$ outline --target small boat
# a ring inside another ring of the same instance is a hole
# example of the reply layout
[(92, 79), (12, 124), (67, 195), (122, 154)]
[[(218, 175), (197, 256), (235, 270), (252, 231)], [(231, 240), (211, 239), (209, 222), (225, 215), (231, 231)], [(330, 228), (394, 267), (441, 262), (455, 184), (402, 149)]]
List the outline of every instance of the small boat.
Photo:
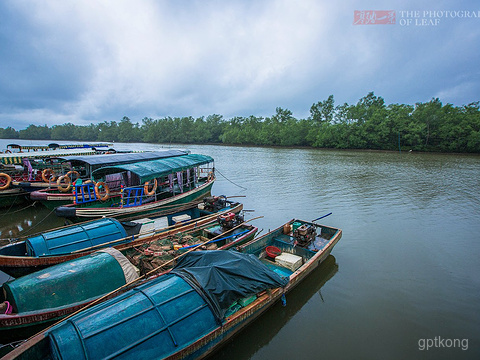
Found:
[(341, 229), (295, 219), (282, 226), (252, 241), (235, 247), (237, 251), (214, 251), (192, 252), (181, 258), (171, 272), (151, 280), (114, 298), (85, 310), (36, 335), (6, 355), (3, 359), (43, 359), (47, 358), (76, 359), (124, 358), (191, 359), (203, 358), (213, 352), (279, 300), (286, 301), (284, 296), (298, 284), (328, 256), (342, 235)]
[(104, 150), (86, 146), (78, 147), (63, 147), (59, 148), (44, 146), (36, 146), (30, 145), (22, 146), (14, 144), (9, 144), (5, 153), (0, 153), (0, 207), (5, 207), (25, 203), (30, 201), (29, 192), (34, 189), (30, 185), (48, 187), (56, 186), (54, 170), (59, 165), (59, 157), (76, 155), (89, 156), (116, 151), (112, 149)]
[(69, 144), (65, 144), (51, 143), (47, 145), (34, 145), (26, 144), (28, 145), (12, 144), (8, 144), (6, 148), (2, 153), (14, 153), (33, 152), (40, 151), (73, 149), (89, 149), (106, 148), (114, 146), (110, 143), (87, 143)]
[(165, 150), (142, 152), (133, 152), (123, 153), (113, 152), (91, 156), (60, 156), (51, 160), (56, 162), (55, 167), (51, 166), (42, 170), (41, 172), (37, 171), (37, 176), (32, 180), (24, 179), (21, 181), (13, 181), (11, 186), (19, 187), (31, 193), (30, 198), (35, 201), (39, 201), (48, 208), (53, 209), (59, 206), (73, 203), (75, 199), (74, 193), (74, 184), (79, 184), (90, 179), (93, 171), (102, 167), (172, 157), (190, 154), (188, 150), (167, 149)]
[(50, 266), (86, 255), (103, 247), (118, 247), (125, 243), (136, 245), (140, 245), (159, 237), (165, 237), (174, 233), (191, 229), (209, 222), (218, 216), (230, 213), (237, 214), (243, 209), (242, 203), (228, 201), (224, 196), (218, 197), (206, 197), (201, 204), (194, 203), (157, 212), (150, 217), (132, 218), (121, 222), (112, 218), (105, 218), (67, 226), (30, 236), (26, 239), (17, 239), (13, 242), (0, 248), (0, 270), (9, 275), (16, 278)]
[(104, 300), (121, 292), (113, 292), (123, 286), (122, 292), (127, 291), (131, 282), (137, 283), (129, 287), (138, 286), (140, 282), (146, 282), (140, 277), (146, 274), (150, 277), (157, 272), (164, 272), (174, 266), (177, 256), (195, 248), (209, 250), (218, 249), (222, 250), (252, 240), (258, 228), (243, 222), (242, 218), (237, 216), (234, 222), (226, 221), (221, 217), (203, 226), (136, 246), (126, 244), (118, 249), (106, 248), (88, 255), (50, 267), (5, 283), (0, 290), (0, 306), (4, 305), (5, 313), (0, 313), (0, 337), (4, 343), (27, 338), (50, 324), (78, 310), (104, 295), (110, 293)]
[(74, 204), (56, 207), (55, 211), (56, 215), (75, 221), (80, 221), (89, 218), (109, 217), (122, 218), (134, 215), (147, 214), (198, 200), (210, 195), (215, 178), (214, 171), (214, 160), (210, 156), (198, 154), (190, 154), (180, 156), (107, 166), (102, 167), (92, 172), (93, 182), (74, 186)]

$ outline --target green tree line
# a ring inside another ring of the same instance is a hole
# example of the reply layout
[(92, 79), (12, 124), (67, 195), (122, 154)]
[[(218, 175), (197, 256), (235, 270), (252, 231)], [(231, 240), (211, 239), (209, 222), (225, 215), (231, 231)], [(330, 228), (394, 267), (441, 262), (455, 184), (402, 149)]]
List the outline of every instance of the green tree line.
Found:
[(478, 101), (462, 106), (445, 105), (437, 98), (425, 103), (416, 103), (415, 105), (393, 104), (386, 105), (384, 99), (370, 92), (354, 105), (344, 104), (336, 105), (333, 95), (312, 105), (307, 119), (296, 119), (290, 110), (278, 107), (275, 114), (269, 117), (235, 117), (228, 120), (217, 114), (196, 118), (190, 117), (166, 117), (158, 119), (145, 118), (139, 123), (135, 123), (125, 116), (120, 122), (112, 121), (80, 126), (69, 123), (50, 127), (44, 126), (29, 125), (26, 129), (17, 131), (11, 127), (0, 128), (0, 138), (42, 140), (67, 140), (83, 141), (214, 144), (273, 146), (303, 146), (321, 148), (396, 150), (480, 153), (480, 110)]

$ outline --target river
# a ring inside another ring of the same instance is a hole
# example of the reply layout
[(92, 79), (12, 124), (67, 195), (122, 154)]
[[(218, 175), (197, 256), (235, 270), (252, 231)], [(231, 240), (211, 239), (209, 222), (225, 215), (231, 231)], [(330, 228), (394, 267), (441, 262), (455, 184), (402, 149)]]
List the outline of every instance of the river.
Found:
[[(246, 218), (264, 216), (253, 223), (265, 232), (293, 218), (312, 220), (328, 213), (332, 214), (318, 222), (341, 228), (344, 235), (326, 262), (287, 297), (287, 306), (276, 305), (214, 355), (213, 359), (394, 359), (480, 359), (480, 198), (480, 155), (467, 155), (356, 151), (192, 145), (117, 144), (115, 148), (152, 150), (164, 147), (181, 148), (212, 156), (215, 160), (217, 179), (212, 191), (216, 195), (239, 196), (248, 212)], [(0, 215), (0, 230), (3, 237), (20, 229), (21, 233), (63, 223), (42, 206), (9, 208)], [(0, 140), (2, 150), (10, 142), (35, 143), (41, 142)]]

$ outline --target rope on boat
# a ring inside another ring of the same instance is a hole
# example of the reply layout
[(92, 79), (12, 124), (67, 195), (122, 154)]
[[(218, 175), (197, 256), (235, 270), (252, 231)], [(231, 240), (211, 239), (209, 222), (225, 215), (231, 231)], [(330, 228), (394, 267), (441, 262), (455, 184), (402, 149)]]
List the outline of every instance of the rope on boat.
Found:
[(25, 338), (24, 340), (20, 340), (5, 344), (1, 345), (0, 344), (0, 349), (1, 349), (8, 347), (12, 347), (10, 348), (14, 349), (20, 345), (21, 344), (27, 341)]
[(31, 230), (35, 229), (36, 227), (44, 222), (55, 210), (54, 208), (53, 210), (52, 210), (40, 221), (33, 226), (28, 229), (28, 230), (24, 232), (24, 234), (28, 234)]
[(12, 214), (23, 211), (28, 208), (35, 206), (36, 206), (37, 201), (35, 201), (35, 202), (20, 209), (14, 211), (10, 213), (9, 213), (13, 205), (13, 203), (8, 210), (1, 216), (4, 217), (5, 215)]
[(244, 187), (235, 183), (229, 179), (218, 170), (218, 167), (217, 169), (216, 167), (215, 172), (218, 173), (228, 181), (234, 185), (235, 185), (245, 190), (246, 190), (248, 189)]

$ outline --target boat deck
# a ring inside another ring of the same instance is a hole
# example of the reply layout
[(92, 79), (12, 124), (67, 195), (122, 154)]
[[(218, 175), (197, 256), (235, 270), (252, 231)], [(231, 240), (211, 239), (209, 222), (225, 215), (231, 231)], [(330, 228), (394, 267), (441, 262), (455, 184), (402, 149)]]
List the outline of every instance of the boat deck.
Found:
[[(329, 240), (324, 238), (319, 235), (317, 235), (314, 241), (309, 244), (309, 246), (305, 249), (315, 252), (322, 250), (329, 242)], [(275, 236), (273, 240), (275, 242), (279, 242), (280, 244), (284, 244), (292, 246), (294, 246), (295, 238), (291, 236), (284, 234), (280, 234), (276, 236)]]

